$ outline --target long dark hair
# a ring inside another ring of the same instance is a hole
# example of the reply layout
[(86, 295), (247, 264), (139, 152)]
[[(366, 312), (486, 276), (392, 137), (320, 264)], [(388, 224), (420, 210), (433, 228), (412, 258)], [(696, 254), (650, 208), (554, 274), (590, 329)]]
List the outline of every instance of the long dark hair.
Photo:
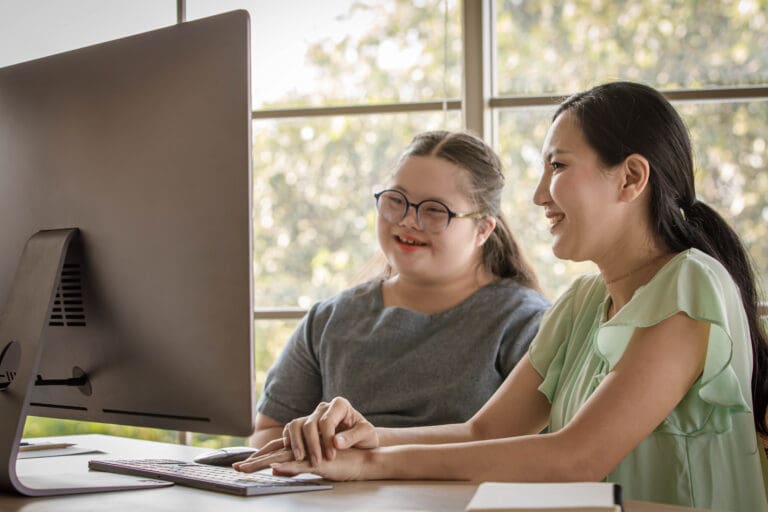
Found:
[(672, 105), (657, 91), (645, 85), (628, 82), (616, 82), (598, 86), (567, 98), (557, 109), (554, 119), (567, 110), (574, 114), (589, 144), (598, 154), (603, 164), (610, 167), (618, 164), (634, 152), (648, 159), (651, 170), (649, 179), (651, 220), (657, 237), (673, 252), (696, 248), (717, 259), (728, 271), (739, 288), (750, 331), (753, 354), (752, 390), (755, 426), (760, 435), (768, 435), (766, 408), (768, 400), (768, 346), (758, 313), (759, 296), (750, 260), (738, 236), (718, 213), (695, 197), (692, 150), (686, 126)]
[(470, 178), (470, 189), (466, 192), (476, 210), (496, 219), (496, 227), (483, 245), (482, 262), (485, 268), (495, 276), (513, 279), (524, 286), (540, 291), (538, 280), (534, 270), (524, 257), (501, 211), (501, 196), (505, 181), (501, 161), (493, 149), (476, 136), (465, 132), (435, 131), (427, 131), (415, 136), (400, 158), (400, 163), (411, 156), (428, 156), (441, 158), (466, 170)]

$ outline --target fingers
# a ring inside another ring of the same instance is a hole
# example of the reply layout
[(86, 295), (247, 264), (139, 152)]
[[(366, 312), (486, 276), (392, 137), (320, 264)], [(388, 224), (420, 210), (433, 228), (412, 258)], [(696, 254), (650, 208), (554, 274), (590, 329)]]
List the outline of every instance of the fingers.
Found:
[(235, 470), (248, 473), (260, 470), (269, 467), (274, 463), (288, 462), (293, 460), (293, 454), (291, 450), (287, 449), (280, 449), (282, 450), (275, 451), (262, 455), (253, 456), (243, 461), (233, 464), (232, 466)]
[[(306, 417), (301, 427), (301, 433), (306, 451), (313, 466), (317, 466), (322, 459), (322, 442), (321, 435), (318, 428), (320, 418), (324, 415), (328, 407), (328, 403), (320, 403), (312, 414)], [(303, 460), (297, 457), (296, 460)], [(296, 441), (292, 438), (292, 442)]]
[(281, 437), (268, 442), (262, 447), (252, 454), (249, 458), (253, 458), (285, 448), (284, 439)]
[(307, 419), (304, 417), (290, 421), (284, 428), (284, 438), (287, 438), (295, 459), (298, 460), (303, 460), (305, 455), (305, 446), (302, 431), (303, 422)]
[(336, 461), (321, 460), (319, 465), (313, 465), (308, 461), (293, 461), (281, 463), (275, 463), (271, 464), (272, 471), (274, 475), (285, 476), (290, 476), (302, 473), (310, 473), (321, 476), (326, 479), (340, 481), (357, 480), (366, 478), (365, 469), (366, 450), (357, 450), (353, 449), (339, 452)]
[(313, 471), (313, 468), (308, 461), (290, 461), (292, 462), (277, 463), (277, 462), (271, 465), (272, 469), (272, 474), (275, 476), (284, 476), (289, 477), (297, 475), (301, 473), (309, 473)]
[(339, 433), (334, 436), (333, 441), (337, 449), (345, 449), (353, 447), (362, 448), (374, 448), (378, 447), (378, 437), (372, 424), (365, 420), (361, 420), (349, 429)]
[(338, 397), (333, 399), (319, 420), (319, 430), (325, 456), (329, 460), (334, 460), (336, 453), (336, 448), (334, 439), (339, 428), (351, 414), (356, 412), (348, 401), (342, 397)]
[(308, 460), (314, 468), (324, 459), (331, 461), (336, 458), (337, 450), (357, 446), (363, 448), (370, 448), (378, 446), (378, 438), (374, 428), (360, 413), (356, 411), (346, 399), (337, 396), (329, 403), (321, 402), (311, 414), (305, 417), (294, 419), (285, 425), (283, 433), (283, 446), (292, 450), (295, 461)]

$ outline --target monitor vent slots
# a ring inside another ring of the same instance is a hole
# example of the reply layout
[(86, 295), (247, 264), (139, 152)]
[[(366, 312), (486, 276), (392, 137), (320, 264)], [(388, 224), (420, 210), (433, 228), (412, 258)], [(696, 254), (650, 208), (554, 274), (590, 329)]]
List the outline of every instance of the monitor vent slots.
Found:
[(83, 299), (81, 266), (77, 263), (65, 263), (62, 270), (49, 320), (49, 326), (65, 326), (69, 327), (74, 326), (86, 326), (86, 320)]

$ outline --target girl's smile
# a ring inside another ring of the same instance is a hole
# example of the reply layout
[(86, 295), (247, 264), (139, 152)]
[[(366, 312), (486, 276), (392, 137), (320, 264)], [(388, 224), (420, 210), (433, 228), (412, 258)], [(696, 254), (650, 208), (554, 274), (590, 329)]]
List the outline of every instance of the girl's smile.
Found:
[(418, 250), (428, 246), (428, 244), (417, 239), (406, 235), (400, 234), (395, 234), (394, 237), (396, 245), (402, 250), (409, 252)]

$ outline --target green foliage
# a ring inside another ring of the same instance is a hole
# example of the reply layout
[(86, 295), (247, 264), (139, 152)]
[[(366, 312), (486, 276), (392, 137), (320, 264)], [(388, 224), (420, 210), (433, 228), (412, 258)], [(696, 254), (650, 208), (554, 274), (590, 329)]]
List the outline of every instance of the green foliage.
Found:
[(764, 84), (768, 82), (768, 3), (764, 0), (728, 0), (713, 2), (694, 0), (649, 0), (633, 2), (609, 0), (569, 1), (541, 0), (535, 1), (497, 0), (498, 77), (499, 91), (502, 95), (517, 94), (570, 93), (610, 80), (623, 79), (643, 82), (665, 89)]
[(77, 434), (104, 434), (166, 442), (175, 442), (179, 439), (177, 432), (165, 430), (129, 426), (67, 420), (37, 417), (28, 417), (22, 437), (59, 436)]
[[(372, 192), (381, 188), (401, 151), (416, 133), (430, 129), (462, 129), (459, 112), (421, 112), (415, 113), (302, 118), (256, 121), (253, 126), (253, 184), (255, 304), (259, 306), (309, 306), (356, 282), (360, 272), (378, 253)], [(498, 90), (500, 94), (565, 94), (609, 80), (624, 79), (642, 81), (663, 89), (764, 84), (768, 82), (768, 0), (705, 2), (697, 0), (608, 1), (498, 0), (496, 29)], [(311, 93), (287, 95), (264, 108), (458, 99), (461, 91), (461, 35), (460, 6), (458, 0), (382, 1), (353, 1), (342, 16), (354, 21), (361, 30), (318, 38), (307, 47), (306, 64), (316, 76)], [(685, 103), (678, 106), (691, 131), (695, 150), (698, 194), (732, 222), (752, 254), (763, 281), (768, 274), (768, 196), (767, 150), (768, 102)], [(591, 265), (559, 261), (552, 255), (546, 219), (530, 200), (540, 172), (540, 148), (554, 108), (525, 108), (498, 111), (498, 149), (507, 170), (504, 210), (512, 229), (539, 274), (549, 295), (556, 298), (578, 273), (595, 270)], [(269, 368), (297, 322), (257, 321), (255, 327), (256, 386), (259, 393)], [(81, 429), (107, 429), (111, 433), (162, 440), (175, 440), (175, 433), (32, 418), (24, 435), (63, 434)], [(242, 444), (242, 439), (195, 435), (195, 444)]]
[(384, 1), (350, 1), (348, 11), (338, 14), (340, 18), (365, 29), (348, 33), (330, 33), (311, 42), (306, 51), (306, 64), (316, 73), (312, 93), (304, 95), (289, 95), (272, 103), (268, 107), (277, 108), (304, 106), (329, 106), (341, 104), (366, 104), (436, 100), (459, 97), (461, 89), (461, 20), (458, 0), (427, 0), (416, 2), (409, 0), (388, 0)]
[(768, 246), (765, 242), (768, 238), (768, 155), (768, 135), (765, 130), (768, 125), (768, 101), (755, 102), (689, 104), (678, 106), (689, 127), (694, 146), (697, 191), (699, 198), (711, 205), (733, 226), (751, 255), (756, 272), (763, 289), (768, 285)]

